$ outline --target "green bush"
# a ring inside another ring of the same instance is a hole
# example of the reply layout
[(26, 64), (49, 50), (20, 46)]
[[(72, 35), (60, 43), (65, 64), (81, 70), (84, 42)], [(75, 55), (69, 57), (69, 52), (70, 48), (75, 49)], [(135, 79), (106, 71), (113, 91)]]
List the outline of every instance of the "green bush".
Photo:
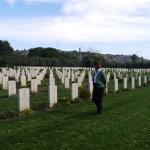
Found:
[(10, 111), (2, 112), (0, 114), (0, 120), (5, 119), (11, 119), (17, 117), (19, 115), (17, 111), (9, 110)]
[(15, 81), (15, 78), (13, 77), (9, 77), (9, 81)]
[(33, 111), (31, 109), (27, 109), (21, 112), (20, 113), (19, 115), (22, 116), (29, 116), (33, 114)]
[(49, 103), (46, 101), (42, 102), (41, 103), (37, 105), (36, 110), (41, 111), (41, 110), (45, 110), (45, 109), (49, 108)]
[(89, 100), (90, 98), (90, 93), (87, 89), (83, 88), (81, 88), (79, 92), (79, 98), (83, 99), (84, 100)]
[(45, 77), (45, 78), (49, 79), (49, 72), (47, 70)]
[(123, 83), (123, 79), (122, 78), (118, 78), (118, 82), (121, 83)]
[(70, 102), (74, 104), (75, 103), (79, 103), (83, 100), (79, 99), (81, 98), (77, 98), (73, 100)]
[(70, 98), (65, 96), (64, 96), (59, 99), (59, 103), (62, 105), (69, 105), (70, 103)]

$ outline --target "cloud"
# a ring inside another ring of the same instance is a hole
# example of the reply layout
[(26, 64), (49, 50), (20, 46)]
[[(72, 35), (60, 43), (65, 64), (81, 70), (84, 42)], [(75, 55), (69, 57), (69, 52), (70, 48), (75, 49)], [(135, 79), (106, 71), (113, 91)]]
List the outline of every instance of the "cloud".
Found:
[[(0, 37), (16, 39), (29, 42), (54, 41), (54, 42), (58, 41), (72, 43), (86, 42), (90, 44), (94, 43), (107, 42), (127, 42), (142, 41), (146, 41), (150, 39), (150, 10), (149, 12), (150, 4), (150, 0), (119, 0), (121, 1), (115, 0), (66, 0), (68, 1), (60, 0), (23, 0), (27, 3), (31, 4), (40, 2), (53, 3), (59, 2), (62, 6), (60, 15), (56, 17), (48, 16), (39, 17), (31, 18), (7, 18), (2, 20), (0, 24)], [(146, 10), (144, 15), (142, 14), (143, 10)], [(14, 0), (10, 2), (12, 5), (15, 1)]]
[(63, 0), (23, 0), (24, 2), (28, 4), (41, 3), (59, 3)]
[[(41, 3), (59, 3), (63, 1), (61, 0), (19, 0), (25, 2), (26, 4), (30, 4)], [(18, 0), (3, 0), (5, 1), (11, 6), (15, 4)]]
[(4, 0), (11, 6), (18, 0)]

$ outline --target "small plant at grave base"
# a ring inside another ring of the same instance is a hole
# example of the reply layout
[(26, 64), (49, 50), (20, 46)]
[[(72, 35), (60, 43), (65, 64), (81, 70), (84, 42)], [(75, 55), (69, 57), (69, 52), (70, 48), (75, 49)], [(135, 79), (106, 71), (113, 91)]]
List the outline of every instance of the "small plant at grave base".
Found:
[(31, 109), (27, 109), (25, 110), (21, 112), (20, 112), (19, 116), (31, 116), (33, 114), (33, 110)]
[(118, 78), (118, 82), (121, 83), (123, 83), (123, 79), (122, 78)]
[(119, 94), (120, 94), (120, 91), (119, 90), (114, 93)]
[(2, 112), (0, 114), (0, 120), (8, 119), (12, 119), (19, 116), (19, 113), (17, 111), (9, 110), (10, 111)]
[(110, 80), (113, 80), (114, 78), (114, 76), (112, 72), (110, 75)]
[(89, 100), (90, 98), (90, 93), (87, 89), (83, 88), (81, 88), (79, 92), (79, 98), (83, 99), (84, 100)]
[(47, 72), (45, 76), (45, 78), (49, 78), (49, 73)]
[(105, 96), (109, 95), (109, 93), (106, 93), (106, 90), (104, 93)]
[(38, 93), (32, 92), (31, 95), (33, 96), (37, 94)]
[(123, 91), (129, 91), (128, 87), (127, 89), (123, 89)]
[(68, 97), (64, 96), (59, 99), (60, 104), (64, 106), (65, 105), (69, 105), (70, 103), (70, 99)]
[(38, 112), (39, 111), (45, 110), (49, 108), (49, 103), (46, 101), (44, 101), (37, 105), (37, 107), (35, 108)]
[(140, 88), (139, 89), (143, 87), (141, 86), (143, 85), (139, 86), (140, 85), (136, 86), (136, 88)]
[(83, 100), (81, 98), (77, 98), (73, 100), (71, 100), (71, 102), (72, 104), (77, 103), (79, 103)]
[(15, 81), (15, 78), (13, 77), (9, 77), (9, 81)]
[(23, 88), (29, 88), (26, 86), (20, 86), (21, 90)]
[(88, 79), (88, 74), (85, 74), (85, 79)]
[(144, 82), (142, 86), (144, 87), (146, 87), (149, 86), (145, 83)]

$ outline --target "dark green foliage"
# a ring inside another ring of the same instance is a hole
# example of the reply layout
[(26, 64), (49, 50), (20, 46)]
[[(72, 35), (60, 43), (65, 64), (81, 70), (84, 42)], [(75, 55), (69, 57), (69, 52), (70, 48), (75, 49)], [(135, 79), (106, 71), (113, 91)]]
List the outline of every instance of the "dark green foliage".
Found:
[(77, 103), (79, 103), (83, 101), (81, 98), (77, 98), (72, 101), (71, 102), (72, 104)]
[(90, 92), (87, 90), (89, 89), (81, 88), (79, 92), (79, 97), (84, 100), (89, 100), (90, 98)]
[(39, 103), (35, 109), (35, 110), (39, 111), (46, 110), (48, 107), (49, 109), (49, 103), (46, 101), (42, 101), (44, 102)]
[(59, 103), (63, 106), (70, 104), (70, 101), (69, 97), (64, 96), (59, 99)]
[(123, 79), (122, 78), (118, 78), (118, 82), (121, 83), (123, 83)]
[(7, 119), (12, 119), (18, 116), (20, 114), (18, 112), (13, 110), (8, 110), (10, 111), (0, 112), (0, 120)]
[(19, 113), (19, 117), (20, 116), (24, 117), (31, 116), (33, 113), (32, 109), (28, 109), (26, 110), (25, 110)]
[(15, 78), (13, 77), (9, 77), (9, 81), (15, 81)]
[(131, 57), (132, 63), (135, 64), (138, 60), (138, 56), (135, 54), (134, 53)]
[(42, 47), (32, 48), (28, 50), (18, 50), (14, 51), (8, 41), (4, 41), (0, 40), (0, 66), (7, 66), (11, 67), (16, 66), (54, 66), (58, 67), (62, 66), (81, 67), (91, 67), (94, 61), (99, 61), (102, 66), (102, 67), (113, 68), (129, 68), (127, 69), (136, 68), (150, 68), (150, 61), (146, 60), (143, 59), (145, 58), (141, 58), (136, 55), (135, 54), (130, 57), (131, 59), (131, 63), (130, 61), (126, 63), (115, 62), (111, 62), (108, 57), (102, 54), (98, 53), (88, 52), (68, 51), (57, 50), (56, 48), (50, 48), (52, 47), (44, 48)]
[(4, 41), (0, 40), (0, 56), (2, 56), (9, 55), (13, 53), (13, 49), (10, 45), (8, 41)]

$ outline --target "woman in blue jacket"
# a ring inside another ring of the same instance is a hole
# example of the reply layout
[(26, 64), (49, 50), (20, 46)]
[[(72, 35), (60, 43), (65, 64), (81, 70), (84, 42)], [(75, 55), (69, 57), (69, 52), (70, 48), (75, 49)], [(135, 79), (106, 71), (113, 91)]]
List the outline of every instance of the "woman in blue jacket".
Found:
[(101, 114), (103, 106), (102, 105), (103, 100), (104, 92), (106, 85), (106, 78), (103, 72), (102, 73), (102, 69), (101, 66), (99, 62), (96, 62), (92, 65), (94, 65), (95, 71), (93, 75), (93, 91), (92, 100), (95, 104), (97, 108), (97, 114)]

